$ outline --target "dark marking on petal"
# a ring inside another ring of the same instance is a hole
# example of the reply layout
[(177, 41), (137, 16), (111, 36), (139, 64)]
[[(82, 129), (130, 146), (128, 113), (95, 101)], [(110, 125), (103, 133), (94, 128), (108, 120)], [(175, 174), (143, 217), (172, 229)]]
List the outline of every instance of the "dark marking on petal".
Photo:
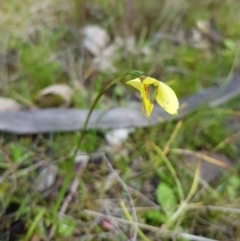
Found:
[(144, 75), (140, 76), (140, 80), (143, 82), (146, 77), (147, 76)]

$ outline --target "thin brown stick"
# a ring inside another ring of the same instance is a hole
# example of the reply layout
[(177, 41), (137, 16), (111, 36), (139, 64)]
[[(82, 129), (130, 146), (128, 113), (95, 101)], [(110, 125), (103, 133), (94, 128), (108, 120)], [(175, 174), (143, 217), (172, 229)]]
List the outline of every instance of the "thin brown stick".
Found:
[(196, 152), (190, 150), (184, 149), (171, 148), (170, 151), (172, 153), (188, 155), (192, 155), (197, 157), (198, 158), (215, 165), (226, 169), (230, 170), (233, 168), (226, 163), (218, 160), (214, 158), (208, 156), (204, 154)]

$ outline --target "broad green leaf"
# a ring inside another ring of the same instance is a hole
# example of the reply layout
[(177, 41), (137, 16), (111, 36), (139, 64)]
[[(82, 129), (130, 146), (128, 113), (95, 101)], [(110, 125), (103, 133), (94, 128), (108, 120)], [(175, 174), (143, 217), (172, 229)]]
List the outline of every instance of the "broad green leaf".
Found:
[(177, 204), (176, 196), (175, 195), (173, 189), (167, 184), (163, 182), (158, 185), (156, 194), (158, 203), (159, 203), (165, 212), (168, 217), (172, 215), (173, 213)]
[(151, 210), (147, 212), (145, 217), (146, 219), (148, 224), (155, 225), (159, 225), (166, 222), (166, 217), (164, 213), (163, 213), (159, 210)]

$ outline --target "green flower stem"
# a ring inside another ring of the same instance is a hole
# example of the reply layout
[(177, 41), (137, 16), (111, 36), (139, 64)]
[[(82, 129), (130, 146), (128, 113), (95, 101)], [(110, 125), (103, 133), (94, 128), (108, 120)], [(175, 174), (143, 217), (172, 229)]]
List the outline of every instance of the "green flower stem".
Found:
[(122, 80), (126, 75), (133, 75), (138, 77), (143, 74), (142, 72), (134, 70), (133, 70), (126, 72), (126, 73), (110, 82), (107, 86), (103, 88), (101, 92), (99, 93), (91, 106), (84, 124), (83, 128), (80, 133), (82, 133), (81, 134), (78, 140), (77, 147), (74, 154), (74, 157), (76, 157), (77, 153), (82, 141), (89, 122), (91, 116), (96, 106), (100, 99), (108, 89), (118, 82)]

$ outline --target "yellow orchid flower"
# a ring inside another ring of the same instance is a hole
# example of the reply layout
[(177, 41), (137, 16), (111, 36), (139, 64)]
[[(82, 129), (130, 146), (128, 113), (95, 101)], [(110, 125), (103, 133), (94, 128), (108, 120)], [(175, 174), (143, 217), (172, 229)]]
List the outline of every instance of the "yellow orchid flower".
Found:
[(153, 78), (145, 76), (140, 76), (142, 77), (138, 78), (125, 82), (128, 84), (132, 86), (140, 91), (142, 100), (143, 108), (143, 112), (144, 116), (149, 117), (151, 115), (154, 105), (150, 100), (150, 87), (152, 86), (156, 88), (156, 94), (155, 98), (158, 104), (167, 112), (172, 115), (177, 114), (179, 107), (179, 103), (176, 95), (174, 91), (168, 86), (164, 83)]

